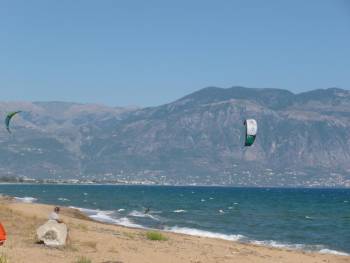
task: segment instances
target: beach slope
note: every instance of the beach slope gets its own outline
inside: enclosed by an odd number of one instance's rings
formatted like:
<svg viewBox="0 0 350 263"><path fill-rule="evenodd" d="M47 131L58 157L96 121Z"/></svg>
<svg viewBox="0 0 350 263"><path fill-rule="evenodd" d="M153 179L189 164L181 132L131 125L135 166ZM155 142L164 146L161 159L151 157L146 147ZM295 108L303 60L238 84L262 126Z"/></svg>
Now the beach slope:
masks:
<svg viewBox="0 0 350 263"><path fill-rule="evenodd" d="M223 240L163 232L161 233L167 240L159 241L150 240L147 236L147 230L129 228L101 223L93 221L77 210L68 208L62 208L62 218L67 224L69 228L69 240L66 248L48 248L35 242L35 230L47 220L47 216L51 211L53 207L48 205L17 202L10 198L0 198L0 219L7 231L8 239L5 245L0 248L0 254L7 258L10 263L26 263L30 262L41 263L68 263L78 262L78 258L85 257L93 263L176 263L184 262L193 263L216 263L235 262L246 263L250 262L259 263L269 263L273 262L286 263L298 262L309 263L342 262L340 263L350 262L350 257L326 254L311 253L266 247Z"/></svg>

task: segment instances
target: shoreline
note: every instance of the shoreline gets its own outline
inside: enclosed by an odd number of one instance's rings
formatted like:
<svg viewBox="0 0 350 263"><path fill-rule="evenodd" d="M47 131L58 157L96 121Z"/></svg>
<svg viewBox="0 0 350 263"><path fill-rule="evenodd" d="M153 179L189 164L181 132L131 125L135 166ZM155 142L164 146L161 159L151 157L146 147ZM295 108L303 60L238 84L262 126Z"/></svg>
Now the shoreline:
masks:
<svg viewBox="0 0 350 263"><path fill-rule="evenodd" d="M60 205L48 203L37 203L37 198L33 197L15 197L9 196L18 202L25 203L29 203L43 205L60 206L69 209L75 209L79 211L92 221L104 224L112 225L136 229L156 231L181 234L196 237L213 238L233 242L237 242L241 244L253 245L257 245L270 248L284 249L308 253L330 254L333 255L350 256L348 252L341 251L325 247L322 245L317 245L297 243L287 243L275 240L254 240L240 234L235 234L215 232L196 228L180 227L176 226L161 228L153 228L137 224L132 222L127 218L120 218L125 220L123 221L109 216L110 211L80 207Z"/></svg>
<svg viewBox="0 0 350 263"><path fill-rule="evenodd" d="M125 217L121 218L122 220L110 216L110 211L80 207L70 206L65 206L61 204L57 206L73 209L77 209L78 210L90 219L96 222L106 224L119 226L136 229L160 231L161 232L174 233L197 237L212 238L233 242L237 242L241 244L253 245L257 245L269 248L285 249L295 251L310 253L326 254L346 256L350 256L349 252L346 252L329 248L322 245L318 245L299 243L288 243L276 240L258 240L252 239L240 234L221 233L195 228L172 226L167 226L164 228L154 228L134 223ZM42 203L36 203L37 199L33 197L12 197L19 202L28 203L42 204L55 206L58 204Z"/></svg>
<svg viewBox="0 0 350 263"><path fill-rule="evenodd" d="M215 232L193 228L173 226L174 227L167 227L163 229L152 228L144 226L131 223L130 224L114 223L108 222L108 218L106 221L97 219L88 215L84 210L97 211L103 213L107 211L95 209L88 209L86 208L69 206L68 208L77 209L92 220L96 222L113 225L136 229L149 230L162 232L173 233L190 236L208 238L223 240L231 242L236 242L241 244L252 245L257 245L269 248L285 249L293 251L297 251L305 253L311 253L326 254L346 256L350 256L350 254L346 252L336 250L327 248L321 248L318 250L304 249L307 247L316 247L320 245L294 244L290 244L277 241L273 240L252 240L240 234L227 234ZM110 218L112 220L116 220L111 217Z"/></svg>
<svg viewBox="0 0 350 263"><path fill-rule="evenodd" d="M300 250L293 250L286 248L278 248L267 246L263 244L245 243L233 240L228 240L210 237L191 235L184 233L177 233L160 230L153 230L161 233L167 237L168 241L150 241L145 238L145 235L150 229L141 228L104 223L93 219L79 210L67 207L62 207L62 218L72 230L71 235L74 245L78 251L69 251L72 257L77 257L80 251L86 249L82 244L94 242L95 252L88 252L93 262L101 262L99 258L104 254L110 257L116 256L110 251L101 251L105 242L109 243L112 237L114 243L126 247L122 254L121 250L118 255L125 259L120 262L232 262L234 258L240 262L286 262L297 262L289 260L293 258L299 262L350 262L350 256L346 256L313 252L308 252ZM11 215L18 214L30 221L22 226L26 227L31 226L30 231L33 236L33 232L39 226L39 222L44 222L53 205L34 203L26 203L15 201L14 198L6 197L0 198L0 215L6 216L6 212L11 211ZM8 233L8 240L4 246L10 259L14 257L17 261L10 261L18 263L28 261L21 261L14 255L12 250L16 250L16 246L13 242L12 230L13 220L10 215L9 221L3 221ZM41 246L35 247L34 242L27 242L25 247L30 250L38 250L42 253L49 249ZM163 252L158 250L159 246L179 260L173 261L168 257L164 257ZM139 250L144 250L153 255L149 259L144 261L143 257L144 253L138 253ZM208 253L205 247L210 245L214 254ZM193 253L197 255L199 261L193 261ZM87 240L85 234L88 234L93 237ZM136 250L129 248L137 243ZM57 262L50 259L49 261L35 261L38 262ZM94 230L103 228L103 231L94 231ZM20 235L13 240L21 239ZM59 262L75 262L73 261L56 261ZM107 232L113 233L107 236ZM59 254L63 252L56 251ZM30 239L34 239L32 235Z"/></svg>

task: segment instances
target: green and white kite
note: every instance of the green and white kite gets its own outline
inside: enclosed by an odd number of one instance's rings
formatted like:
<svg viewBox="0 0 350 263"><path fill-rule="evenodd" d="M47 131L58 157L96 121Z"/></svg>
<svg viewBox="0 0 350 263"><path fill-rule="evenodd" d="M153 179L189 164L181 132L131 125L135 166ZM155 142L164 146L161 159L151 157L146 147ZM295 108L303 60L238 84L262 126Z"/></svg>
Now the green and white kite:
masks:
<svg viewBox="0 0 350 263"><path fill-rule="evenodd" d="M244 121L245 129L245 146L249 146L253 145L254 142L257 134L257 124L256 120L252 119L247 119Z"/></svg>

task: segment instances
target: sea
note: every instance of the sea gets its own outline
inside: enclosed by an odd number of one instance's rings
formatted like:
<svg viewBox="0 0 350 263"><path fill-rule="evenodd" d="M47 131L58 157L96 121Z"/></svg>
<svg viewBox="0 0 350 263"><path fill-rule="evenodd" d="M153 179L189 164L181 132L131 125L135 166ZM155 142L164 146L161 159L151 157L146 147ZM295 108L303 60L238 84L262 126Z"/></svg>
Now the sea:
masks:
<svg viewBox="0 0 350 263"><path fill-rule="evenodd" d="M19 202L34 202L73 207L78 209L93 219L103 222L137 228L155 229L197 236L209 237L273 247L342 255L350 255L350 189L304 189L205 187L148 186L106 185L78 185L2 184L0 188L0 194L15 196Z"/></svg>

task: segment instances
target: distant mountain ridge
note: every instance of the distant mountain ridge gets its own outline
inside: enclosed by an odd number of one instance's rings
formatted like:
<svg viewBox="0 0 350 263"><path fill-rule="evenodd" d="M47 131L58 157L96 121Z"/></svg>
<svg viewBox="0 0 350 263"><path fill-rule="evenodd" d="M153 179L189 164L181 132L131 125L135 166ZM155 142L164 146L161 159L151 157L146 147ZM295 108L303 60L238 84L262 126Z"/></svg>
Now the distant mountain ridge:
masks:
<svg viewBox="0 0 350 263"><path fill-rule="evenodd" d="M0 175L14 175L38 178L80 178L91 179L96 178L103 181L138 182L165 184L186 184L256 186L350 186L350 91L336 88L315 90L297 94L281 89L256 89L237 87L225 89L214 87L209 87L190 94L171 103L156 107L140 108L122 108L97 105L60 102L0 102L0 113L3 117L8 110L20 109L25 111L12 122L14 133L10 136L3 127L0 131ZM255 118L258 122L258 138L253 147L243 148L243 122L244 118Z"/></svg>

